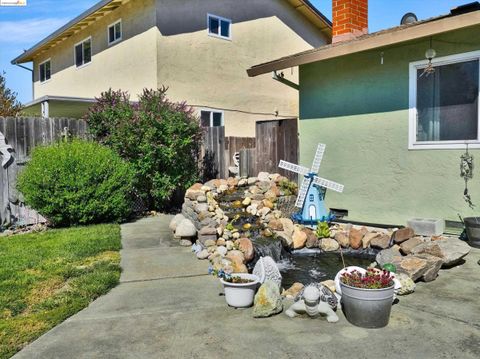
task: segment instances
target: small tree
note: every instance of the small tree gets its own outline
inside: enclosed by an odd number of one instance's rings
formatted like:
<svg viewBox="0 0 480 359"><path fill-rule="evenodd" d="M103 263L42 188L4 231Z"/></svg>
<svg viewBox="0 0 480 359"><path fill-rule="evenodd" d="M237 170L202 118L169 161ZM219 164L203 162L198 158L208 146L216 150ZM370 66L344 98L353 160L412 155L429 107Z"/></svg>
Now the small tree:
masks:
<svg viewBox="0 0 480 359"><path fill-rule="evenodd" d="M166 209L171 206L170 202L176 190L182 190L187 188L197 181L199 152L202 134L198 119L194 114L192 109L184 103L172 103L166 97L167 87L156 90L149 90L145 89L139 97L138 103L132 103L127 92L109 90L101 95L96 104L91 107L86 117L91 133L97 141L112 148L123 158L131 163L136 173L136 190L152 209Z"/></svg>
<svg viewBox="0 0 480 359"><path fill-rule="evenodd" d="M0 74L0 116L4 117L11 116L17 116L23 108L23 107L17 99L17 94L7 87L6 84L5 71Z"/></svg>

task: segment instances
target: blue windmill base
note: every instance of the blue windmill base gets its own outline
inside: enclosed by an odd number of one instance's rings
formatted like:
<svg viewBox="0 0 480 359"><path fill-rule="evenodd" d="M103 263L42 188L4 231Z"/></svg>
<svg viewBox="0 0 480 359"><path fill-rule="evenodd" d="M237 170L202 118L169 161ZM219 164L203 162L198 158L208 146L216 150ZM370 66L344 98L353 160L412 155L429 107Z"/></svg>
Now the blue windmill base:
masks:
<svg viewBox="0 0 480 359"><path fill-rule="evenodd" d="M321 214L315 218L309 217L311 218L305 218L302 211L300 211L292 215L292 220L297 223L308 226L312 226L316 227L319 221L320 222L329 222L334 221L336 217L333 213L326 210L325 206L323 201L321 201L321 206L322 204L325 209L324 213L322 216Z"/></svg>
<svg viewBox="0 0 480 359"><path fill-rule="evenodd" d="M325 200L326 189L322 187L315 185L310 185L302 208L298 213L292 215L292 220L300 224L311 226L317 226L318 222L330 222L335 219L335 215L328 211L325 205L324 198Z"/></svg>

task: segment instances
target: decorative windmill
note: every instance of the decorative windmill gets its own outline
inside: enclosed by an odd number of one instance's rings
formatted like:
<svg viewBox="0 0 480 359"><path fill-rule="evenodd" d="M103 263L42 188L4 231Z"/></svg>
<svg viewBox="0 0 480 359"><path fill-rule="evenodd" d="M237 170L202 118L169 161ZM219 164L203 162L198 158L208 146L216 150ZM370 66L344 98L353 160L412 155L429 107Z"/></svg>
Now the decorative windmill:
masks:
<svg viewBox="0 0 480 359"><path fill-rule="evenodd" d="M299 190L295 206L302 209L301 211L293 215L293 219L299 223L309 225L315 225L320 221L331 221L333 217L326 208L324 201L327 188L337 192L343 192L344 186L335 182L327 180L317 176L325 150L326 144L319 144L315 156L311 169L281 160L279 164L280 168L305 176Z"/></svg>

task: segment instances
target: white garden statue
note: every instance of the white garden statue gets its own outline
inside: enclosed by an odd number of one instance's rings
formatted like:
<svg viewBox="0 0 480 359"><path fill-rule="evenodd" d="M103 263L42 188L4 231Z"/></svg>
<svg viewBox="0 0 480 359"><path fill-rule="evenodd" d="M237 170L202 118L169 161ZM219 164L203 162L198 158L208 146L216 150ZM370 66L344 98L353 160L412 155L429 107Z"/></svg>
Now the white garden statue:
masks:
<svg viewBox="0 0 480 359"><path fill-rule="evenodd" d="M0 133L0 155L4 156L3 157L3 159L1 162L1 166L5 168L12 158L12 156L10 152L14 149L9 145L6 144L6 140L5 137L1 131Z"/></svg>
<svg viewBox="0 0 480 359"><path fill-rule="evenodd" d="M302 314L306 314L311 317L315 317L319 315L324 315L329 323L337 322L339 319L334 310L336 308L338 301L335 295L325 286L318 284L310 284L303 289L298 295L295 303L285 312L287 316L292 318Z"/></svg>

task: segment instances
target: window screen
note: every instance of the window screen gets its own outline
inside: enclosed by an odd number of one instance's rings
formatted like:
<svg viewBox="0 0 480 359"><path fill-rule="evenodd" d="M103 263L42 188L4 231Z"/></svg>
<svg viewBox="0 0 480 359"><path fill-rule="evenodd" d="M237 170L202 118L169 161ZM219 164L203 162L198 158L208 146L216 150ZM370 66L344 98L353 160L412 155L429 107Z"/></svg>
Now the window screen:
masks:
<svg viewBox="0 0 480 359"><path fill-rule="evenodd" d="M477 139L478 127L478 104L479 82L479 60L474 60L465 62L436 66L435 72L427 76L422 68L417 70L417 141L450 141L473 140Z"/></svg>

